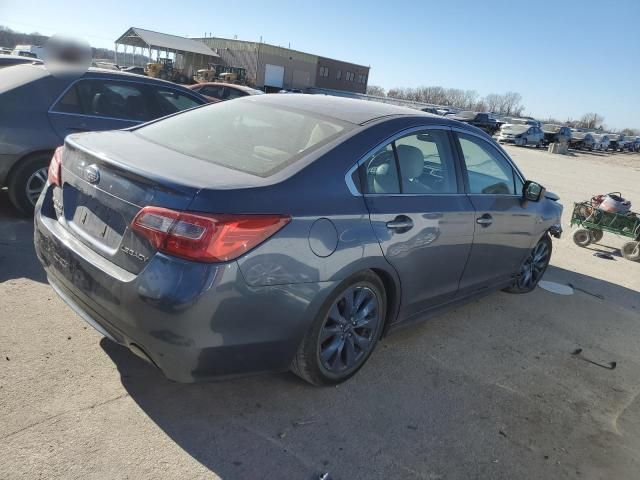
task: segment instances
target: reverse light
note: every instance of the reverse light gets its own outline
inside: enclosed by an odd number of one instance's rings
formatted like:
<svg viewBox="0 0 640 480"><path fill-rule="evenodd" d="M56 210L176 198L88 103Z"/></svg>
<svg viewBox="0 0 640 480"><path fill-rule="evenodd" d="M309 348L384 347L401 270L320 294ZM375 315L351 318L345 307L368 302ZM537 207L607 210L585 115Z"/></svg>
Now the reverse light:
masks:
<svg viewBox="0 0 640 480"><path fill-rule="evenodd" d="M132 222L131 228L145 237L159 251L187 259L205 262L223 262L237 258L266 240L286 225L290 220L290 216L269 214L263 215L213 215L176 211L164 208L148 206L140 210Z"/></svg>
<svg viewBox="0 0 640 480"><path fill-rule="evenodd" d="M57 186L61 187L61 176L62 158L63 146L58 146L55 150L49 166L48 173L48 179L49 183Z"/></svg>

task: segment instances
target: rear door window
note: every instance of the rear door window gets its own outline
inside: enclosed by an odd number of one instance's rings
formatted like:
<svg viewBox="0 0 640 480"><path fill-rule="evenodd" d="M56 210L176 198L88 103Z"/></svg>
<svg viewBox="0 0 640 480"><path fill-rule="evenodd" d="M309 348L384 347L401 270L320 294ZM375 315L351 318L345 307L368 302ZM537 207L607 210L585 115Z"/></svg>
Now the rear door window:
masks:
<svg viewBox="0 0 640 480"><path fill-rule="evenodd" d="M108 80L89 79L81 80L74 84L52 108L54 112L72 113L134 121L146 121L155 118L144 85L133 82L123 82Z"/></svg>

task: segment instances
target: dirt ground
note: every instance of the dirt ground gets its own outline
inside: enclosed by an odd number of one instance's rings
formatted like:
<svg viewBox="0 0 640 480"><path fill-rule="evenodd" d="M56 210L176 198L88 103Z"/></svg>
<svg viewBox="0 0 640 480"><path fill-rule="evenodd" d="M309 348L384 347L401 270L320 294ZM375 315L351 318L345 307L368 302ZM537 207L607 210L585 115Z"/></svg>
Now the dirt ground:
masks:
<svg viewBox="0 0 640 480"><path fill-rule="evenodd" d="M607 233L600 244L583 250L573 244L568 222L571 203L601 192L622 191L640 211L640 155L575 153L569 156L553 155L530 148L508 148L527 176L560 195L565 206L565 236L554 244L554 255L545 279L575 286L575 294L562 297L539 288L529 295L494 294L383 339L364 369L349 382L334 388L314 389L290 374L262 376L208 384L188 385L174 384L126 350L106 340L74 314L50 289L33 253L31 221L19 218L7 204L6 191L0 193L0 479L72 478L76 479L207 478L240 479L315 479L327 471L332 479L557 479L638 479L640 462L640 265L615 256L611 261L592 256L595 250L616 252L623 240ZM585 357L603 365L618 362L613 370L584 361ZM582 358L570 355L576 347L583 349Z"/></svg>

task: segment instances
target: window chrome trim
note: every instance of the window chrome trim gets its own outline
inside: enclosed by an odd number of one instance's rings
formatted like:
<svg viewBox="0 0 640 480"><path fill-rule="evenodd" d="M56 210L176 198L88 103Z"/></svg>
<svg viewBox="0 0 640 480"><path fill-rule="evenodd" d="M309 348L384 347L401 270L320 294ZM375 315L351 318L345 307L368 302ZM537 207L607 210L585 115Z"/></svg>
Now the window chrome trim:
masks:
<svg viewBox="0 0 640 480"><path fill-rule="evenodd" d="M112 78L106 78L91 76L76 79L55 99L47 111L47 114L53 114L70 115L88 118L95 118L100 119L124 121L136 124L136 125L145 123L145 121L125 119L121 118L87 114L57 111L53 109L61 99L66 95L68 91L81 81L89 80L108 81L126 83L133 83L133 84L153 87L164 88L180 93L194 100L202 101L201 99L179 89L177 89L171 85L159 85L153 82L147 82L135 80ZM205 103L197 105L198 106L207 105ZM185 110L183 110L173 113L178 113ZM146 120L148 121L152 121L157 119ZM198 107L190 107L194 108Z"/></svg>
<svg viewBox="0 0 640 480"><path fill-rule="evenodd" d="M363 193L358 190L352 179L353 174L369 157L381 148L398 139L416 132L427 130L440 130L451 131L452 127L445 125L421 125L407 128L390 136L365 153L345 174L345 181L350 192L354 196L431 196L454 195L462 195L465 193L448 193L444 194L436 193L422 193L418 194L412 193L398 193L390 194L368 193Z"/></svg>
<svg viewBox="0 0 640 480"><path fill-rule="evenodd" d="M488 140L485 136L472 131L457 127L452 127L452 131L455 133L461 133L473 136L482 140L486 143L494 147L507 162L511 166L514 171L520 178L523 183L526 182L525 177L512 160L500 145L498 142L493 142ZM521 195L509 195L514 196L521 197ZM473 194L476 195L487 195L485 194Z"/></svg>

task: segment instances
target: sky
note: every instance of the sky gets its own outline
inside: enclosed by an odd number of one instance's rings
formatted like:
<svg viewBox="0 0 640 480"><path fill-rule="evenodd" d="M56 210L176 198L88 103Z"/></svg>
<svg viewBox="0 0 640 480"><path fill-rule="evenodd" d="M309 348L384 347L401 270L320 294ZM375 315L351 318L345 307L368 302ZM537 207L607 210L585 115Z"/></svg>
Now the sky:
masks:
<svg viewBox="0 0 640 480"><path fill-rule="evenodd" d="M131 26L189 37L215 36L267 42L319 55L371 66L369 84L388 88L399 87L438 86L475 90L481 95L516 91L522 95L526 114L541 118L575 119L588 112L597 112L605 117L605 124L611 128L640 128L640 0L603 0L469 1L395 0L391 2L350 0L342 1L325 0L312 2L281 0L277 2L198 0L183 2L160 0L111 0L100 2L89 0L0 0L0 23L15 30L50 35L58 33L86 39L92 46L112 48L116 38Z"/></svg>

